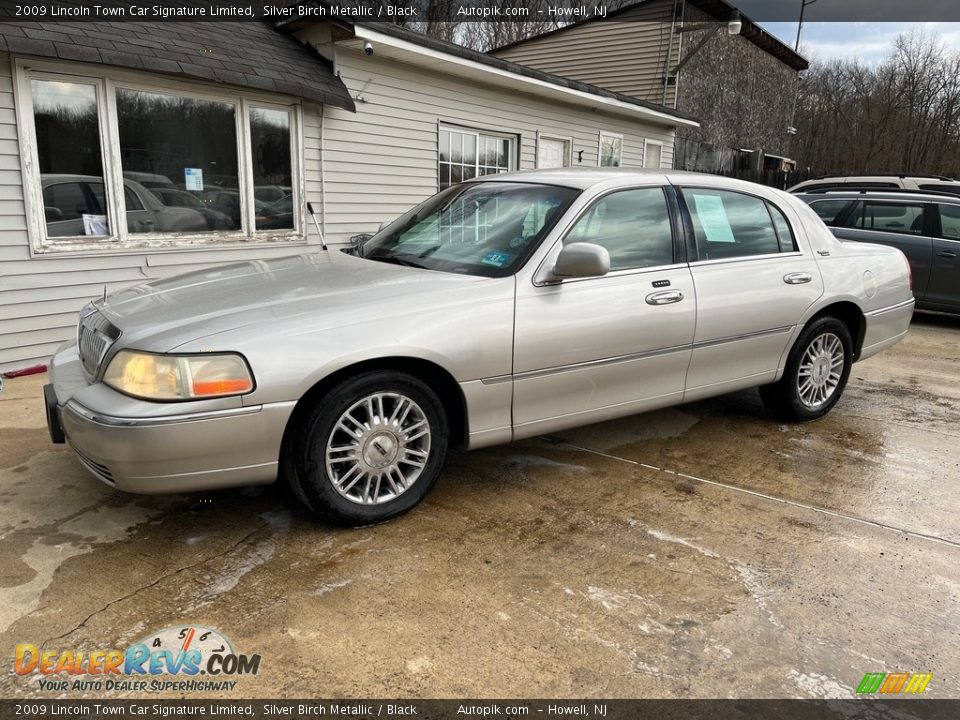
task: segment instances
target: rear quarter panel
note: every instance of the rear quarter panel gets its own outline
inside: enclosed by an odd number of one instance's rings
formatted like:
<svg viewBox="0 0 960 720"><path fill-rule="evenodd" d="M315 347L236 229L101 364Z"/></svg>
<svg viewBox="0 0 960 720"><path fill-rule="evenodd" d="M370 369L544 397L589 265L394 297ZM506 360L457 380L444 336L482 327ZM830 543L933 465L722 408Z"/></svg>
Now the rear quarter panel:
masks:
<svg viewBox="0 0 960 720"><path fill-rule="evenodd" d="M859 307L866 320L866 329L859 359L863 359L899 341L906 334L912 315L914 303L906 257L898 248L857 241L843 241L835 237L814 212L802 202L797 202L804 207L798 209L808 239L815 252L824 282L824 294L807 312L803 324L829 306L841 302L850 302Z"/></svg>

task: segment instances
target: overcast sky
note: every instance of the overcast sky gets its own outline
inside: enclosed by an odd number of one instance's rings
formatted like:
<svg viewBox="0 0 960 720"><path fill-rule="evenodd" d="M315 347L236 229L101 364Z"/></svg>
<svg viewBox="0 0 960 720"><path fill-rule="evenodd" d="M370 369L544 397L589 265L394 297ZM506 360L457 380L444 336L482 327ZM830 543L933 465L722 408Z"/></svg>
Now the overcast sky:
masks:
<svg viewBox="0 0 960 720"><path fill-rule="evenodd" d="M960 22L815 22L804 24L801 42L801 53L810 59L858 58L864 62L872 64L883 60L890 54L895 37L899 34L914 28L939 35L952 50L960 51ZM759 22L759 24L793 48L796 41L797 23L781 22Z"/></svg>

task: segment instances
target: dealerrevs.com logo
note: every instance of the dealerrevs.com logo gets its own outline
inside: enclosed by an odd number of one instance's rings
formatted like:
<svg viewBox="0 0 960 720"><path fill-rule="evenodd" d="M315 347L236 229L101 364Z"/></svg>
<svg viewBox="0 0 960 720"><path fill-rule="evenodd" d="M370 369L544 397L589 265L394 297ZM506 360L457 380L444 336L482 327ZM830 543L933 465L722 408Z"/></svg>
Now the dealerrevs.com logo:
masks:
<svg viewBox="0 0 960 720"><path fill-rule="evenodd" d="M236 685L238 676L255 675L259 672L261 659L260 654L244 654L236 652L230 639L218 630L201 626L168 627L151 634L123 649L92 650L70 649L42 649L31 643L21 643L16 646L13 661L13 673L25 677L36 677L39 689L53 691L105 691L128 692L189 691L231 691Z"/></svg>

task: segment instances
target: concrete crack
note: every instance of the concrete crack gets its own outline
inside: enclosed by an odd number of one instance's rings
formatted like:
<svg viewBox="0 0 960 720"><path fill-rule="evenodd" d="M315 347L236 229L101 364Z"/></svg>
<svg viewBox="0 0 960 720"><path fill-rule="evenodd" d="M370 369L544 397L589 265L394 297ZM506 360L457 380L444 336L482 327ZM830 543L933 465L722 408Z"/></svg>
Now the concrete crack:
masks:
<svg viewBox="0 0 960 720"><path fill-rule="evenodd" d="M181 573L202 565L214 559L224 557L230 554L256 534L268 527L267 523L263 523L245 535L232 545L221 552L214 553L198 561L180 567L170 572L164 574L152 582L137 588L126 594L107 603L102 607L89 614L77 625L63 634L44 640L40 647L41 651L50 643L66 638L85 626L94 617L115 605L131 598L139 593L154 587L164 581Z"/></svg>

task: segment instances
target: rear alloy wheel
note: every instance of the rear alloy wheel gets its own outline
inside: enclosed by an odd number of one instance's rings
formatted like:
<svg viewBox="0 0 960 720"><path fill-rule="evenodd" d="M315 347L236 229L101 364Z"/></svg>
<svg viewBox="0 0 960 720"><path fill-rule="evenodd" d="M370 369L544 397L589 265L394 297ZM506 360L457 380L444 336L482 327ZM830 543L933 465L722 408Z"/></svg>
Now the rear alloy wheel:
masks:
<svg viewBox="0 0 960 720"><path fill-rule="evenodd" d="M405 374L377 371L346 380L329 392L307 418L289 450L295 465L295 491L308 508L343 524L365 525L383 521L407 511L419 502L435 484L445 458L448 441L446 416L442 405L432 390L418 379Z"/></svg>
<svg viewBox="0 0 960 720"><path fill-rule="evenodd" d="M760 388L761 397L766 407L778 418L797 421L809 421L823 416L839 401L849 377L852 361L852 340L847 326L838 319L827 316L816 319L803 331L789 354L784 374L779 382Z"/></svg>

